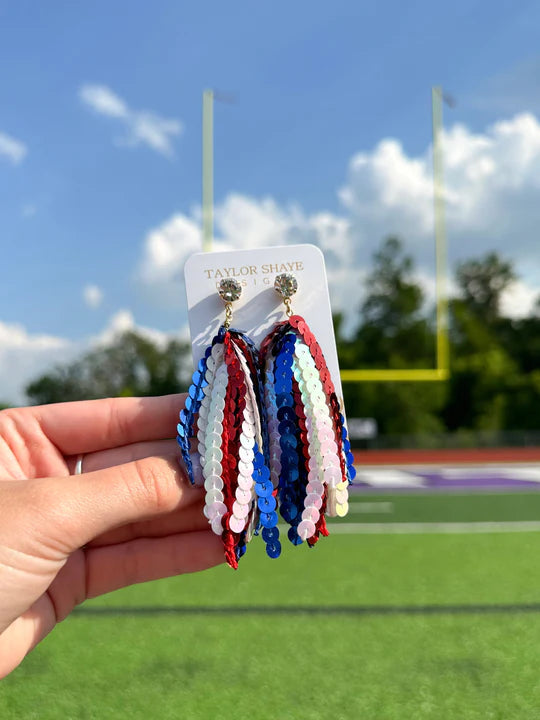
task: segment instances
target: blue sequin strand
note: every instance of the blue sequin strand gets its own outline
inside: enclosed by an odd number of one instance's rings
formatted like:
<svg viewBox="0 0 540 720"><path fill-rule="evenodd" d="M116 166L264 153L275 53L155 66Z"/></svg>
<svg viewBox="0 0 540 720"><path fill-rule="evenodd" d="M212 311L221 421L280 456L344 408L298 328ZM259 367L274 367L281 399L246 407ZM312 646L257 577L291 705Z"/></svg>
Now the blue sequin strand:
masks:
<svg viewBox="0 0 540 720"><path fill-rule="evenodd" d="M340 413L340 420L342 427L343 455L344 453L345 462L347 470L347 476L349 484L353 482L356 476L356 470L354 466L354 456L351 450L351 445L349 440L344 417L342 413Z"/></svg>
<svg viewBox="0 0 540 720"><path fill-rule="evenodd" d="M256 443L254 448L255 454L253 477L257 503L257 508L259 512L259 520L257 530L262 530L261 534L266 546L266 551L269 557L274 558L280 557L281 549L281 545L279 541L279 532L277 527L278 521L278 516L276 510L276 500L273 494L273 487L270 477L270 472L263 456Z"/></svg>
<svg viewBox="0 0 540 720"><path fill-rule="evenodd" d="M177 427L177 439L189 478L192 485L195 482L192 462L190 455L191 449L191 439L193 436L194 418L200 407L204 387L208 385L206 378L206 371L207 361L212 349L212 346L206 349L204 357L199 362L197 368L193 374L192 381L188 391L188 396L185 407L181 410Z"/></svg>
<svg viewBox="0 0 540 720"><path fill-rule="evenodd" d="M276 415L272 416L271 455L269 459L275 481L279 475L278 488L279 512L289 527L288 536L293 545L301 544L305 538L307 546L313 547L321 535L328 535L325 519L326 514L343 517L348 509L346 486L355 478L354 459L343 416L321 349L304 319L299 316L293 316L269 335L263 346L264 375L273 385L275 393ZM313 462L312 452L317 453L317 462Z"/></svg>
<svg viewBox="0 0 540 720"><path fill-rule="evenodd" d="M274 349L274 388L276 395L278 425L281 453L280 459L281 469L278 488L281 516L290 527L288 534L289 540L295 544L300 541L296 529L301 518L301 508L303 501L299 492L301 465L298 449L300 444L298 421L295 411L295 402L293 392L294 352L296 337L294 332L288 332L278 339Z"/></svg>

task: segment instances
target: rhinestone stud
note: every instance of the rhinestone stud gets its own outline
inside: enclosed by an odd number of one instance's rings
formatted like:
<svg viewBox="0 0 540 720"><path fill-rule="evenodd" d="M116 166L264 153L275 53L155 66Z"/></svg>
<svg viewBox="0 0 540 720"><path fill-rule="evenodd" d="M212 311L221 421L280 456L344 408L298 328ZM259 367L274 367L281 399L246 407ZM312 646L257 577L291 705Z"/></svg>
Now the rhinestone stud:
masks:
<svg viewBox="0 0 540 720"><path fill-rule="evenodd" d="M283 298L291 298L297 291L298 287L298 283L295 276L290 273L282 273L275 276L274 289L281 294Z"/></svg>
<svg viewBox="0 0 540 720"><path fill-rule="evenodd" d="M220 281L218 291L221 298L226 302L232 302L237 300L240 298L242 291L242 286L238 281L232 278L225 278Z"/></svg>

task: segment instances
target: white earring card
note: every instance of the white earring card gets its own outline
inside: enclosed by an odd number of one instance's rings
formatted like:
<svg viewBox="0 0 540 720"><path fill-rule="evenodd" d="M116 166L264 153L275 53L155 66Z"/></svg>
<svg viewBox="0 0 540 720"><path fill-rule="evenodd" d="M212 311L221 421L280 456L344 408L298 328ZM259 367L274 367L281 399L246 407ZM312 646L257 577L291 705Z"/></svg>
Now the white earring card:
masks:
<svg viewBox="0 0 540 720"><path fill-rule="evenodd" d="M293 314L301 315L306 321L321 347L341 405L343 400L324 258L322 252L315 245L303 244L244 250L200 253L192 255L186 262L184 271L194 364L196 365L225 320L224 304L218 293L219 282L225 278L234 278L242 285L242 297L232 305L233 315L231 326L248 334L258 348L266 335L276 323L286 319L285 308L282 297L274 288L275 275L287 272L295 276L298 283L298 290L291 300Z"/></svg>

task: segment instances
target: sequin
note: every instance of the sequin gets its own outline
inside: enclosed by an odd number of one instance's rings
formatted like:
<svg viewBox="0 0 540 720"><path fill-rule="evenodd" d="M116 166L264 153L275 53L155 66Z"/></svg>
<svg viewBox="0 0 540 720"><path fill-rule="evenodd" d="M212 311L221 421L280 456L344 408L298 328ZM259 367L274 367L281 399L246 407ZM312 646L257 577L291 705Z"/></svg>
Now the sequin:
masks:
<svg viewBox="0 0 540 720"><path fill-rule="evenodd" d="M311 506L305 508L302 513L302 521L310 520L314 523L318 522L320 514L317 508Z"/></svg>
<svg viewBox="0 0 540 720"><path fill-rule="evenodd" d="M258 467L259 472L259 476L260 478L259 482L266 481L270 480L270 470L267 465L262 465L259 469Z"/></svg>
<svg viewBox="0 0 540 720"><path fill-rule="evenodd" d="M253 462L244 462L243 460L239 460L238 465L238 470L240 474L247 477L251 477L254 471L254 467Z"/></svg>
<svg viewBox="0 0 540 720"><path fill-rule="evenodd" d="M262 526L267 528L277 526L278 519L277 512L273 511L269 513L262 512L260 516L260 519Z"/></svg>
<svg viewBox="0 0 540 720"><path fill-rule="evenodd" d="M280 513L284 520L289 524L296 518L298 514L298 510L296 506L291 502L286 502L281 504Z"/></svg>
<svg viewBox="0 0 540 720"><path fill-rule="evenodd" d="M275 510L277 504L275 498L271 495L269 496L263 496L258 498L257 504L259 509L264 513L270 513Z"/></svg>
<svg viewBox="0 0 540 720"><path fill-rule="evenodd" d="M200 408L199 411L199 422L201 418L203 419L207 418L209 411L209 403L207 404L203 403Z"/></svg>
<svg viewBox="0 0 540 720"><path fill-rule="evenodd" d="M217 501L208 506L208 516L211 520L217 516L223 516L227 511L226 505L222 502Z"/></svg>
<svg viewBox="0 0 540 720"><path fill-rule="evenodd" d="M246 517L238 517L233 514L229 518L228 522L230 530L235 533L240 533L244 530L246 522Z"/></svg>
<svg viewBox="0 0 540 720"><path fill-rule="evenodd" d="M254 447L255 441L253 437L248 437L247 435L243 434L242 434L240 438L240 440L241 446L245 449L250 450Z"/></svg>
<svg viewBox="0 0 540 720"><path fill-rule="evenodd" d="M311 481L307 484L306 489L308 493L314 493L322 496L324 489L322 482L314 480L316 481Z"/></svg>
<svg viewBox="0 0 540 720"><path fill-rule="evenodd" d="M315 468L309 470L308 475L308 482L311 483L321 480L319 467L315 467Z"/></svg>
<svg viewBox="0 0 540 720"><path fill-rule="evenodd" d="M286 406L282 406L277 411L277 417L280 422L286 421L290 421L294 422L296 418L296 414L293 408Z"/></svg>
<svg viewBox="0 0 540 720"><path fill-rule="evenodd" d="M288 537L290 541L293 545L298 545L302 543L303 541L299 536L296 527L291 527L288 531Z"/></svg>
<svg viewBox="0 0 540 720"><path fill-rule="evenodd" d="M241 518L246 518L249 513L250 509L248 505L244 503L242 503L237 500L235 500L232 506L232 511L234 516Z"/></svg>
<svg viewBox="0 0 540 720"><path fill-rule="evenodd" d="M211 527L213 532L218 535L221 535L223 531L222 516L220 515L216 515L218 516L213 517L211 521Z"/></svg>
<svg viewBox="0 0 540 720"><path fill-rule="evenodd" d="M277 527L263 527L262 532L262 537L265 543L269 543L274 542L279 539L279 531Z"/></svg>
<svg viewBox="0 0 540 720"><path fill-rule="evenodd" d="M299 536L302 540L306 540L314 535L316 529L314 523L310 520L302 520L299 524L297 528L297 532Z"/></svg>
<svg viewBox="0 0 540 720"><path fill-rule="evenodd" d="M314 492L310 492L306 495L305 504L306 507L310 506L315 508L320 509L322 505L322 500L321 495Z"/></svg>
<svg viewBox="0 0 540 720"><path fill-rule="evenodd" d="M299 477L299 472L298 467L292 466L287 466L282 469L282 474L285 476L288 483L291 484L295 483Z"/></svg>
<svg viewBox="0 0 540 720"><path fill-rule="evenodd" d="M284 435L289 433L291 434L295 432L296 428L295 423L290 420L285 420L280 422L278 426L278 431L280 435Z"/></svg>
<svg viewBox="0 0 540 720"><path fill-rule="evenodd" d="M207 461L204 465L203 470L205 477L212 475L216 475L221 476L223 470L220 462L214 459Z"/></svg>
<svg viewBox="0 0 540 720"><path fill-rule="evenodd" d="M223 493L218 489L212 489L207 491L205 499L206 505L211 505L216 502L223 503Z"/></svg>
<svg viewBox="0 0 540 720"><path fill-rule="evenodd" d="M264 467L264 459L261 453L260 452L256 452L254 458L254 464L255 468L260 469Z"/></svg>
<svg viewBox="0 0 540 720"><path fill-rule="evenodd" d="M279 408L285 406L293 406L293 401L292 397L288 394L283 394L281 393L276 395L276 406Z"/></svg>
<svg viewBox="0 0 540 720"><path fill-rule="evenodd" d="M253 485L253 480L251 476L239 475L237 480L238 484L239 485L237 486L243 490L251 490L251 489Z"/></svg>
<svg viewBox="0 0 540 720"><path fill-rule="evenodd" d="M297 439L294 435L290 434L283 434L280 440L281 448L296 448L298 443Z"/></svg>
<svg viewBox="0 0 540 720"><path fill-rule="evenodd" d="M249 489L244 489L239 486L236 488L235 495L236 499L242 504L247 504L251 502L252 495Z"/></svg>
<svg viewBox="0 0 540 720"><path fill-rule="evenodd" d="M348 501L348 497L349 497L348 491L345 489L338 490L336 487L335 494L336 501L338 504L342 504Z"/></svg>
<svg viewBox="0 0 540 720"><path fill-rule="evenodd" d="M338 458L334 455L329 455L323 458L323 467L325 471L331 468L339 468L339 462Z"/></svg>
<svg viewBox="0 0 540 720"><path fill-rule="evenodd" d="M211 475L204 480L204 486L207 491L216 490L222 490L224 485L223 480L221 477L215 475Z"/></svg>
<svg viewBox="0 0 540 720"><path fill-rule="evenodd" d="M247 464L251 462L253 457L253 452L245 447L241 445L238 452L239 456L239 460Z"/></svg>
<svg viewBox="0 0 540 720"><path fill-rule="evenodd" d="M222 438L221 433L216 432L212 430L211 432L207 434L205 439L205 443L207 447L214 446L220 447L222 443Z"/></svg>
<svg viewBox="0 0 540 720"><path fill-rule="evenodd" d="M255 491L258 497L268 497L272 495L273 491L273 483L269 480L261 482L257 482L255 485Z"/></svg>
<svg viewBox="0 0 540 720"><path fill-rule="evenodd" d="M213 446L215 447L209 447L205 452L205 460L207 463L213 460L220 462L223 458L223 453L220 447Z"/></svg>
<svg viewBox="0 0 540 720"><path fill-rule="evenodd" d="M277 540L273 542L266 545L266 551L269 557L274 559L278 557L281 553L281 543Z"/></svg>

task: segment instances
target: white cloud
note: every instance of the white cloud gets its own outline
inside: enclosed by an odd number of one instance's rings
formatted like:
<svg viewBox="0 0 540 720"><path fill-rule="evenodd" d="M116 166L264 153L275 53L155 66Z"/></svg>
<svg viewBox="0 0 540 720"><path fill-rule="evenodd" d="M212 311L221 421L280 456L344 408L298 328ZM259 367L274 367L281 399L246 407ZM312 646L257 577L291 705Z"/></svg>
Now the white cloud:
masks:
<svg viewBox="0 0 540 720"><path fill-rule="evenodd" d="M433 194L430 147L418 156L409 155L398 140L385 138L369 152L358 153L351 159L346 180L339 193L343 208L338 212L306 212L300 205L282 205L271 198L259 199L236 193L228 195L215 209L216 250L248 248L310 241L324 250L334 308L347 310L353 321L362 296L362 282L370 266L371 254L388 233L398 234L417 260L418 276L430 301L434 294ZM540 173L540 124L535 116L525 113L497 122L479 134L460 124L449 127L444 137L449 252L452 263L494 250L514 262L520 278L503 296L503 310L513 316L527 314L540 289L540 255L538 248ZM186 257L201 249L200 209L195 208L188 214L175 214L146 235L137 272L140 282L164 302L182 297L182 273ZM119 332L137 327L131 313L125 309L116 314L100 336L76 345L65 339L30 335L18 326L0 326L0 399L20 392L24 378L33 377L35 372L25 374L25 362L45 370L47 353L65 356L74 347L80 349L96 342L107 342ZM131 113L120 98L101 87L101 94L94 93L93 99L100 112L123 121L123 113ZM136 328L162 341L165 335L149 328Z"/></svg>
<svg viewBox="0 0 540 720"><path fill-rule="evenodd" d="M413 254L428 300L433 300L434 252L432 159L430 146L418 156L408 155L399 140L386 138L368 152L358 153L350 160L346 182L337 192L343 208L340 212L317 212L310 215L297 205L282 206L271 198L258 199L239 194L230 194L215 208L216 250L246 248L298 242L312 242L324 250L334 308L357 311L361 300L363 279L371 264L371 255L384 237L395 233L405 241L406 249ZM445 188L450 270L456 261L479 256L494 250L514 262L522 283L508 292L504 307L513 314L530 306L530 298L540 287L540 254L538 250L537 229L540 223L538 196L540 189L540 123L532 114L523 113L494 124L481 133L475 133L461 123L449 127L444 135ZM176 214L149 233L145 240L138 276L158 296L167 301L180 297L183 265L189 255L201 249L200 210L195 208L190 214ZM456 291L450 277L448 287Z"/></svg>
<svg viewBox="0 0 540 720"><path fill-rule="evenodd" d="M162 347L173 337L177 337L179 333L172 333L142 326L136 324L135 319L131 311L126 309L121 309L114 314L110 319L107 325L101 333L90 340L90 345L108 345L115 341L118 337L127 332L134 331L150 340L158 346Z"/></svg>
<svg viewBox="0 0 540 720"><path fill-rule="evenodd" d="M527 271L526 263L531 262L540 276L540 261L537 249L536 229L539 219L537 198L540 187L540 122L530 113L522 113L510 119L496 122L483 133L474 133L462 124L453 125L444 135L444 155L449 245L451 261L496 250L517 260L519 270ZM340 190L340 196L351 217L357 242L361 241L367 249L373 248L385 234L396 233L403 237L424 263L433 252L433 200L431 148L416 158L408 156L398 140L383 140L369 153L358 153L350 162L347 184Z"/></svg>
<svg viewBox="0 0 540 720"><path fill-rule="evenodd" d="M0 159L3 157L10 161L14 165L20 164L24 159L28 151L27 146L21 141L5 133L0 132Z"/></svg>
<svg viewBox="0 0 540 720"><path fill-rule="evenodd" d="M216 237L214 241L214 250L264 247L269 245L290 244L308 242L318 245L325 254L328 275L336 307L344 307L351 296L358 297L357 285L362 272L350 272L351 245L350 226L348 219L326 212L308 215L296 206L282 208L271 198L260 200L232 193L215 210ZM183 267L186 260L190 255L201 250L202 242L198 210L194 209L190 216L177 214L149 233L144 242L143 256L138 271L139 278L158 300L166 304L176 300L182 293Z"/></svg>
<svg viewBox="0 0 540 720"><path fill-rule="evenodd" d="M201 249L201 232L198 224L191 218L178 214L168 220L147 235L144 246L143 255L139 270L140 279L158 295L166 300L174 294L176 288L180 286L183 267L186 258Z"/></svg>
<svg viewBox="0 0 540 720"><path fill-rule="evenodd" d="M110 117L121 118L128 118L130 112L125 102L108 87L100 85L83 85L79 91L79 96L82 102L86 104L96 112Z"/></svg>
<svg viewBox="0 0 540 720"><path fill-rule="evenodd" d="M0 322L0 402L22 403L25 401L24 394L24 386L42 372L58 363L64 362L72 359L77 350L77 344L65 338L41 334L31 334L21 325Z"/></svg>
<svg viewBox="0 0 540 720"><path fill-rule="evenodd" d="M82 103L97 113L120 121L125 128L126 134L118 140L118 145L131 146L145 145L167 157L171 157L174 153L172 141L174 137L179 136L183 130L183 126L181 122L175 119L164 118L155 113L147 111L139 111L131 109L124 100L106 86L102 85L86 84L79 89L79 97Z"/></svg>
<svg viewBox="0 0 540 720"><path fill-rule="evenodd" d="M501 309L503 314L509 317L516 318L525 317L532 314L535 304L540 296L540 286L532 287L519 279L511 285L502 295Z"/></svg>
<svg viewBox="0 0 540 720"><path fill-rule="evenodd" d="M126 138L126 144L134 146L141 144L146 144L152 149L165 156L170 157L174 154L172 143L172 138L181 134L183 127L179 121L171 119L162 118L155 114L147 112L142 112L132 115L130 130L132 134Z"/></svg>
<svg viewBox="0 0 540 720"><path fill-rule="evenodd" d="M57 336L29 333L25 326L0 322L0 403L23 404L27 402L23 389L28 383L57 366L71 362L86 352L104 345L109 345L122 334L127 331L132 330L147 338L160 347L164 347L169 340L175 338L185 341L189 340L189 331L186 324L178 331L166 332L138 325L130 311L124 308L115 313L109 320L103 331L96 335L75 340ZM185 369L184 375L192 373L190 361Z"/></svg>
<svg viewBox="0 0 540 720"><path fill-rule="evenodd" d="M83 289L83 297L84 301L88 307L93 308L97 308L101 303L103 299L103 292L98 286L91 284L87 284Z"/></svg>

